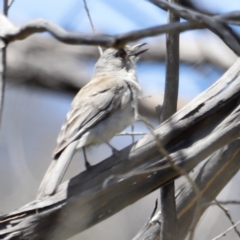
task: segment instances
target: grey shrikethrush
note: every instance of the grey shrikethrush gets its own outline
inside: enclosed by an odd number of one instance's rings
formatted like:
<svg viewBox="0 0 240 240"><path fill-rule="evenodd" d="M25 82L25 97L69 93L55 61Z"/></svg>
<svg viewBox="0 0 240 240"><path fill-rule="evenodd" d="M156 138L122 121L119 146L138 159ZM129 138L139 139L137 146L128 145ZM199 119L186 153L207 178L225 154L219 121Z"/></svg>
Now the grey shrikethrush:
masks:
<svg viewBox="0 0 240 240"><path fill-rule="evenodd" d="M77 149L83 149L91 145L97 145L102 143L106 143L116 135L122 131L136 120L137 116L137 108L138 96L140 91L140 87L137 81L137 77L135 67L140 54L146 51L147 49L140 50L144 44L140 44L133 46L126 46L121 49L108 48L104 52L95 65L95 70L91 81L80 90L73 100L70 111L68 113L57 140L57 146L53 154L53 160L42 182L38 191L38 197L54 194L63 177L74 154ZM90 165L85 158L85 162L87 169Z"/></svg>

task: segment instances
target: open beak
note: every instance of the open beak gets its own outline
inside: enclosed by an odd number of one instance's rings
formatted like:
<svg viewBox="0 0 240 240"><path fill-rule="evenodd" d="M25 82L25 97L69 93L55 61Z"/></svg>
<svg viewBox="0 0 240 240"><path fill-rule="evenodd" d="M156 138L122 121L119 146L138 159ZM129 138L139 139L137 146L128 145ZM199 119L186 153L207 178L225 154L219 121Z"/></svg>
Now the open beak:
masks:
<svg viewBox="0 0 240 240"><path fill-rule="evenodd" d="M139 55L147 51L149 49L145 49L141 50L141 47L147 44L145 43L140 43L142 44L138 44L134 46L133 45L133 50L131 54L130 55L137 57Z"/></svg>

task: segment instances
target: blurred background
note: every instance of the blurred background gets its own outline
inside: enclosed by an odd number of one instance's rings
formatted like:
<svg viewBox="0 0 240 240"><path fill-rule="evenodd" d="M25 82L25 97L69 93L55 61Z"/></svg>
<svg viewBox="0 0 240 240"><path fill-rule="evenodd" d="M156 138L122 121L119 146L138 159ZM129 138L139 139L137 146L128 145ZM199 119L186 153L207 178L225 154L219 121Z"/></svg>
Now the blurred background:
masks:
<svg viewBox="0 0 240 240"><path fill-rule="evenodd" d="M3 116L0 137L0 213L4 214L14 210L34 199L41 180L51 161L51 155L56 143L58 133L75 94L91 77L95 63L99 56L97 47L65 45L56 41L48 34L36 34L23 41L15 42L9 45L7 52L7 80ZM181 63L180 71L179 108L186 104L218 79L236 60L235 54L230 50L213 34L205 29L181 33L180 44ZM122 0L87 0L95 28L98 33L117 34L167 23L167 14L146 1ZM9 18L15 25L20 26L35 18L42 18L56 23L69 31L85 33L93 33L82 0L15 0L9 11ZM140 106L140 112L156 126L155 107L162 103L165 77L165 35L141 40L148 44L149 51L144 54L139 62L137 69L140 84L143 91ZM132 238L149 218L154 208L155 199L160 197L159 190L142 199L101 223L70 239L128 240ZM231 225L225 215L216 207L211 207L202 218L196 232L196 239L211 239ZM195 1L184 1L185 5L201 11L214 14L238 10L240 6L236 1L214 0L210 1L202 0L200 5ZM224 200L231 199L239 199L240 193L239 185L240 177L238 173L221 193L218 199ZM92 149L87 153L91 164L95 164L111 154L109 148L105 145ZM75 157L65 178L71 177L84 170L84 166L81 151ZM113 138L112 143L117 149L121 149L128 145L132 142L132 137L123 136ZM234 220L239 220L239 206L230 206L229 210ZM135 132L146 132L146 128L141 123L135 123ZM232 230L225 239L238 239L237 235ZM135 136L135 141L140 138Z"/></svg>

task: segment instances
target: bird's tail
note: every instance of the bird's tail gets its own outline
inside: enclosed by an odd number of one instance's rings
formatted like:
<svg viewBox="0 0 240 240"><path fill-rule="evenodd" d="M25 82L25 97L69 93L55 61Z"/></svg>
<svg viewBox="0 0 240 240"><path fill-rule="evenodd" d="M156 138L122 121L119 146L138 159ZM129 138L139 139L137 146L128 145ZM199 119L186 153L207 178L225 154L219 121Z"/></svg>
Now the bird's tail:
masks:
<svg viewBox="0 0 240 240"><path fill-rule="evenodd" d="M57 160L52 160L52 161L42 181L38 190L37 197L38 199L54 194L58 187L70 163L73 156L78 143L78 141L74 141L66 147Z"/></svg>

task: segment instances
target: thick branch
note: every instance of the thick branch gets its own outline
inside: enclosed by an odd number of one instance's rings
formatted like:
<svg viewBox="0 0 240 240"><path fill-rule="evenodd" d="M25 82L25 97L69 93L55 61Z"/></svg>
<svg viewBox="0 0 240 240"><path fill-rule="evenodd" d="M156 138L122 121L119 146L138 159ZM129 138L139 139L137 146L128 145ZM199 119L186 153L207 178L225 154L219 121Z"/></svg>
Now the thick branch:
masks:
<svg viewBox="0 0 240 240"><path fill-rule="evenodd" d="M197 24L201 23L202 24L207 28L208 28L220 37L239 57L240 53L240 43L239 36L237 36L234 32L227 24L224 20L224 14L222 17L219 15L216 17L206 15L183 7L179 5L162 0L151 0L149 1L153 3L157 6L166 10L170 10L174 13L178 15L178 16L186 19L192 23L193 24ZM235 19L236 17L236 13L234 13ZM226 18L229 18L229 14L228 17Z"/></svg>
<svg viewBox="0 0 240 240"><path fill-rule="evenodd" d="M195 15L185 9L178 8L174 5L167 4L162 1L153 0L151 1L166 9L169 8L175 13L192 21L191 23L186 22L182 23L174 23L153 27L112 36L104 34L92 35L73 33L68 32L54 23L41 19L34 20L21 27L16 27L7 19L2 15L0 15L0 25L5 27L0 30L0 36L8 42L24 39L35 33L48 32L53 35L53 37L64 43L71 44L76 44L99 45L103 47L114 47L119 48L129 42L138 40L145 37L160 35L160 34L174 32L180 32L195 29L209 28L224 40L234 52L239 53L238 46L238 38L230 30L224 22L232 18L235 20L240 18L238 12L229 13L225 15L219 15L214 17L210 17L203 14L197 13Z"/></svg>
<svg viewBox="0 0 240 240"><path fill-rule="evenodd" d="M138 30L112 36L104 34L91 35L75 33L68 32L59 26L54 23L41 19L34 20L21 27L16 27L7 19L2 15L0 15L0 21L1 25L6 25L5 29L1 29L0 36L2 38L7 42L12 42L18 40L22 40L26 38L35 33L48 32L55 38L60 41L67 44L74 44L81 45L79 44L95 45L99 45L103 47L113 47L120 48L129 42L138 40L145 37L154 36L162 34L168 32L180 32L188 30L202 28L202 24L179 23L175 23Z"/></svg>
<svg viewBox="0 0 240 240"><path fill-rule="evenodd" d="M153 136L149 134L133 145L128 147L121 151L119 158L111 157L93 167L91 171L83 172L74 178L60 185L55 195L31 203L8 215L2 217L0 236L4 239L12 239L20 236L24 239L64 239L84 230L110 216L159 187L177 177L178 173L169 166L167 161L160 155ZM212 153L240 136L240 116L238 102L240 95L240 61L238 60L234 65L220 80L185 107L159 126L155 131L156 136L161 137L162 144L166 147L175 164L187 171L191 169Z"/></svg>
<svg viewBox="0 0 240 240"><path fill-rule="evenodd" d="M8 81L27 81L31 80L31 82L52 88L70 90L74 88L78 89L83 84L87 82L90 77L84 70L83 61L88 60L95 62L99 55L95 47L73 46L61 43L49 37L39 37L32 37L22 42L15 42L8 46L7 75L6 74ZM227 69L236 61L236 57L231 50L216 37L210 34L203 37L192 38L185 38L184 35L180 45L180 58L183 63L198 65L201 64L210 64L225 71ZM149 45L149 50L141 57L140 61L145 62L161 62L165 61L166 55L166 48L164 43L164 39L158 39L157 43ZM53 62L54 60L54 64L49 64Z"/></svg>
<svg viewBox="0 0 240 240"><path fill-rule="evenodd" d="M168 33L166 37L166 47L167 51L166 56L166 75L164 97L161 119L164 121L167 119L177 111L178 90L179 82L179 33ZM175 192L175 187L174 180L160 189L161 205L162 218L161 233L161 240L173 240L178 239L177 235L178 227L176 211ZM168 11L168 22L171 23L175 22L179 22L180 18L170 11ZM177 0L169 0L169 2L180 2Z"/></svg>
<svg viewBox="0 0 240 240"><path fill-rule="evenodd" d="M194 175L195 182L202 194L202 198L204 201L201 205L201 209L199 219L210 205L203 204L206 202L212 202L229 181L230 181L239 170L240 166L240 160L239 162L240 154L240 140L236 140L230 144L220 149L210 157L208 159L206 162ZM192 221L193 221L195 208L196 208L196 197L195 193L191 187L189 183L187 183L177 199L177 207L179 223L179 239L185 239ZM161 219L161 215L162 214L158 213L149 220L149 221L139 232L134 238L134 240L143 240L148 238L146 237L150 237L150 239L160 239L160 228L158 223Z"/></svg>

